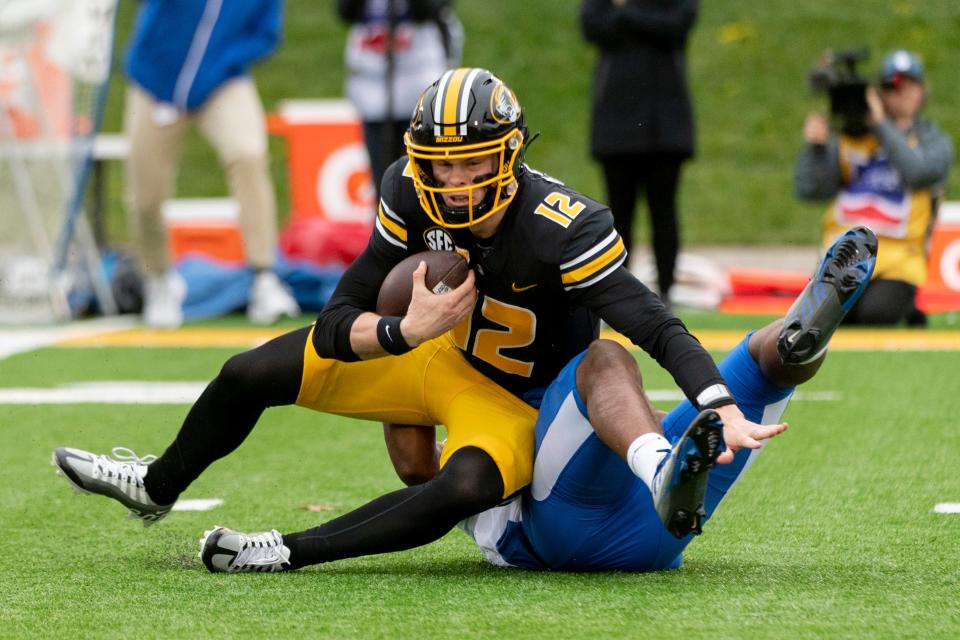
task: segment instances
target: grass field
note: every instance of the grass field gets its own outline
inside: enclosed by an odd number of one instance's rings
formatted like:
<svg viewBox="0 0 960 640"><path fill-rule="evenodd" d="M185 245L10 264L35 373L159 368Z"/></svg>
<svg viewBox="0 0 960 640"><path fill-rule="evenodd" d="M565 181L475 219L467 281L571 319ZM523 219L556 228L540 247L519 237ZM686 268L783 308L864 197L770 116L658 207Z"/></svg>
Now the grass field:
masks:
<svg viewBox="0 0 960 640"><path fill-rule="evenodd" d="M956 72L960 51L960 3L950 0L804 0L729 0L701 3L699 19L690 41L689 69L698 129L699 156L686 169L680 198L685 237L689 244L817 244L822 206L801 204L792 198L792 164L800 148L802 122L807 111L825 108L825 97L809 95L805 74L824 49L869 46L873 56L863 71L874 74L884 52L898 46L909 46L924 56L932 93L927 114L955 138L960 132L960 86ZM455 3L466 29L465 65L489 67L515 89L526 110L531 130L543 132L527 156L531 164L558 177L587 194L604 200L599 173L588 152L589 91L596 52L581 37L578 19L580 3L573 0L486 0ZM342 96L344 75L342 52L346 27L338 21L331 1L287 0L284 41L277 54L255 70L255 75L268 111L284 98L328 98ZM213 151L195 135L188 144L178 186L183 197L222 195L227 191ZM112 172L110 236L117 242L126 239L120 171ZM115 74L105 128L112 131L120 130L124 86L119 71ZM282 215L288 211L283 144L275 139L272 149ZM118 61L129 33L137 2L120 2ZM958 185L960 169L953 167L952 184ZM645 221L640 230L642 240L649 238Z"/></svg>
<svg viewBox="0 0 960 640"><path fill-rule="evenodd" d="M161 453L187 411L187 404L0 404L0 428L5 436L0 461L6 486L0 497L6 558L0 569L0 638L22 638L68 633L84 637L471 638L735 638L955 638L960 636L960 515L932 513L935 504L960 501L955 469L960 450L954 399L960 351L918 352L897 349L861 352L834 350L820 374L787 409L791 430L773 442L689 549L682 569L653 575L540 573L490 568L465 536L456 530L432 546L393 555L351 560L283 575L211 575L196 558L199 534L214 523L245 529L299 530L335 516L376 495L398 487L385 454L378 426L290 408L270 410L242 448L210 469L183 497L223 499L224 504L210 512L178 512L151 529L125 519L123 507L99 497L75 496L49 465L50 450L64 444L103 452L122 444L142 453ZM0 397L13 388L46 388L107 381L204 382L239 348L138 348L46 347L0 360ZM763 319L696 314L687 320L699 333L757 326ZM670 378L642 355L641 363L649 390L674 390ZM194 325L192 329L236 328L237 320ZM328 511L305 511L312 504Z"/></svg>

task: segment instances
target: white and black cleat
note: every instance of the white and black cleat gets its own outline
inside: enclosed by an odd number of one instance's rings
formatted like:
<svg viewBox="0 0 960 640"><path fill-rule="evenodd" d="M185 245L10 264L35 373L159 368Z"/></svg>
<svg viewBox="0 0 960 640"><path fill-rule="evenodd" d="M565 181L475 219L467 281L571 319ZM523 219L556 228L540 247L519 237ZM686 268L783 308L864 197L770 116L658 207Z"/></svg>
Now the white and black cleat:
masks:
<svg viewBox="0 0 960 640"><path fill-rule="evenodd" d="M141 520L146 528L166 516L174 504L158 505L147 494L143 482L148 466L157 457L150 455L141 458L128 449L116 446L112 452L114 457L94 454L83 450L68 448L58 448L53 452L52 463L57 469L57 473L68 480L76 493L103 495L119 502L129 509L129 518Z"/></svg>
<svg viewBox="0 0 960 640"><path fill-rule="evenodd" d="M290 566L290 549L284 545L281 534L276 530L251 534L240 533L227 528L215 525L213 529L206 531L200 541L199 557L210 572L274 572L287 570Z"/></svg>

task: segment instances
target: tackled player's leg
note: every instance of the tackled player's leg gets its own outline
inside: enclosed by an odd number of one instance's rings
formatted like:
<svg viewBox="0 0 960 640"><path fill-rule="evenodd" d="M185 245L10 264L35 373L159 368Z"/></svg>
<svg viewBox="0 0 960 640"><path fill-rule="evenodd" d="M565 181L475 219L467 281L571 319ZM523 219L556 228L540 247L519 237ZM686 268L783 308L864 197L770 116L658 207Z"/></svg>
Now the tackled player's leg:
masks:
<svg viewBox="0 0 960 640"><path fill-rule="evenodd" d="M289 405L295 401L301 385L304 348L311 328L307 327L283 335L257 348L234 356L228 360L189 411L176 437L163 455L138 457L128 449L116 447L113 457L70 448L57 448L53 454L53 463L78 491L111 497L126 507L131 517L140 518L146 527L166 516L181 493L211 464L236 449L253 429L265 409L274 406Z"/></svg>
<svg viewBox="0 0 960 640"><path fill-rule="evenodd" d="M536 555L550 567L583 570L653 570L678 567L683 549L693 538L694 528L680 539L668 531L670 516L663 522L645 484L629 472L627 465L596 436L572 374L579 364L579 358L572 361L547 392L537 425L537 452L534 469L534 483L523 501L522 526ZM817 330L817 339L802 342L815 350L812 358L796 358L779 352L787 324L781 320L750 334L720 362L720 371L744 415L750 421L763 424L779 423L796 385L813 378L823 361L827 342L846 312L858 299L872 273L873 259L869 231L856 231L853 251L831 249L817 273L852 267L846 275L840 313L815 315L804 327ZM674 486L693 509L703 504L695 523L703 525L762 449L741 449L727 465L698 464L698 473L688 474L688 484L678 481L682 473L660 474L664 481L677 475ZM664 433L674 445L670 460L686 456L702 456L702 450L711 450L711 457L719 450L718 425L710 412L700 413L686 400L664 418ZM866 268L859 268L861 258L866 254ZM553 439L564 446L547 445ZM522 563L524 553L515 553ZM684 445L692 439L697 446Z"/></svg>
<svg viewBox="0 0 960 640"><path fill-rule="evenodd" d="M286 570L345 558L403 550L432 542L451 530L460 520L494 506L529 483L535 410L473 368L447 334L400 356L350 363L336 363L308 353L305 357L305 380L296 404L336 414L397 423L447 426L448 436L440 461L441 471L430 481L386 494L348 513L310 529L276 536L242 533L219 527L206 534L201 542L201 557L210 571L262 570L262 562ZM242 553L256 539L274 548L263 553ZM322 375L326 369L336 369L336 375Z"/></svg>
<svg viewBox="0 0 960 640"><path fill-rule="evenodd" d="M869 227L859 226L847 231L837 239L827 252L809 283L787 313L778 343L778 347L782 360L789 364L803 364L817 359L824 351L834 331L865 290L873 274L878 250L878 239Z"/></svg>
<svg viewBox="0 0 960 640"><path fill-rule="evenodd" d="M508 509L489 517L487 522L473 521L464 526L492 558L517 566L575 570L648 570L656 566L660 536L670 536L654 507L649 486L661 483L658 475L676 470L682 481L667 482L675 511L699 498L690 495L689 471L699 463L694 481L705 477L706 466L712 464L722 450L723 436L711 444L696 430L702 423L692 426L690 436L673 448L663 436L657 416L644 393L635 360L624 348L610 341L597 341L585 352L571 360L547 390L537 421L533 483L523 495L520 518L513 517ZM508 525L498 541L484 534L498 520L519 520L526 543L521 543L515 527ZM717 435L713 427L723 426L712 422L703 434ZM698 503L689 510L702 512L702 486ZM641 452L648 439L653 451ZM662 463L669 459L680 460L677 465ZM630 441L641 444L640 455ZM716 416L705 413L705 420ZM641 459L649 454L647 464Z"/></svg>

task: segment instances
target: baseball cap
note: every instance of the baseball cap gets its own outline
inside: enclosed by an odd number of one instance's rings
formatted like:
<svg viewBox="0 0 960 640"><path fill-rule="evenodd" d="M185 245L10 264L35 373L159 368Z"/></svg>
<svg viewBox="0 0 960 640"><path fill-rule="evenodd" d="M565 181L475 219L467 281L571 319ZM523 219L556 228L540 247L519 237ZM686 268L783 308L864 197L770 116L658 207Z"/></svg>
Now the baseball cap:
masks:
<svg viewBox="0 0 960 640"><path fill-rule="evenodd" d="M917 55L904 49L900 49L889 53L884 57L881 67L880 80L881 84L896 83L900 76L904 76L909 77L920 82L924 82L924 67Z"/></svg>

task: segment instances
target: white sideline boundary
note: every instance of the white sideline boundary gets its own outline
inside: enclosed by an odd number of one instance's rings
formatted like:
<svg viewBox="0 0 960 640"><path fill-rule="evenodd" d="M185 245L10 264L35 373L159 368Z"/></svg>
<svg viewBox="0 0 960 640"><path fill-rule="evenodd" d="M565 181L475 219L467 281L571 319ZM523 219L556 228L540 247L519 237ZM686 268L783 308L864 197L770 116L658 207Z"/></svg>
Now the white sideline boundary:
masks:
<svg viewBox="0 0 960 640"><path fill-rule="evenodd" d="M194 499L186 499L178 500L172 508L172 511L209 511L224 504L224 500L220 498L196 498Z"/></svg>

